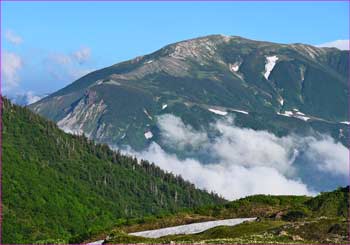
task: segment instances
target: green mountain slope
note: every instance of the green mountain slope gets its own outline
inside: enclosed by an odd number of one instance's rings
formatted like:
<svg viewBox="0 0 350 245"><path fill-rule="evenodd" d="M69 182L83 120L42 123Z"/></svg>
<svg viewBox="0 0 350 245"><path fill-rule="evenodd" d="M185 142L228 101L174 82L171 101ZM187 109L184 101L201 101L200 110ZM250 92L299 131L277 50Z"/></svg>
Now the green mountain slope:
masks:
<svg viewBox="0 0 350 245"><path fill-rule="evenodd" d="M75 136L64 133L52 122L44 119L25 108L13 105L6 99L3 99L2 166L2 243L31 243L38 240L57 239L74 242L88 234L114 226L123 218L141 217L145 215L174 212L182 208L191 208L203 205L224 202L217 196L197 189L191 184L185 181L180 177L164 172L156 166L145 161L138 162L135 158L124 156L116 152L111 151L106 145L98 145L81 136Z"/></svg>
<svg viewBox="0 0 350 245"><path fill-rule="evenodd" d="M135 220L133 225L120 225L109 233L108 243L175 243L186 244L193 243L197 244L202 243L215 243L213 244L230 243L238 244L245 243L281 244L300 243L347 243L348 239L348 221L349 186L326 193L322 193L316 197L298 196L276 196L256 195L230 202L226 204L207 207L203 207L196 209L192 212L182 213L157 219L139 220ZM213 220L233 218L238 217L259 217L257 221L245 223L232 227L223 226L213 228L197 234L189 235L172 235L154 239L145 238L128 235L131 232L156 229L190 223L195 223L208 220Z"/></svg>
<svg viewBox="0 0 350 245"><path fill-rule="evenodd" d="M283 135L293 132L306 134L311 131L326 133L346 144L348 113L347 100L349 93L347 84L349 57L349 52L330 48L319 48L302 44L282 44L255 41L233 36L212 35L169 45L151 54L143 56L93 72L79 79L70 85L34 104L30 108L40 114L57 122L59 126L67 131L86 134L90 138L112 145L128 145L138 150L145 148L152 140L161 145L158 135L157 116L168 113L181 117L184 122L196 128L208 128L210 123L220 116L207 110L212 108L224 111L236 117L236 126L267 130L278 135ZM153 138L145 137L144 133L152 131Z"/></svg>

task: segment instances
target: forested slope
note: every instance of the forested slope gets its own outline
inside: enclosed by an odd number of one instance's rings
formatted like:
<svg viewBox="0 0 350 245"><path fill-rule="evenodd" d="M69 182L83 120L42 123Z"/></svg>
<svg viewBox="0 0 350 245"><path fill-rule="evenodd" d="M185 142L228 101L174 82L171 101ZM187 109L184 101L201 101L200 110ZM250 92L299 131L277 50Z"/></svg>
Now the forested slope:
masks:
<svg viewBox="0 0 350 245"><path fill-rule="evenodd" d="M182 208L190 208L198 206L223 202L218 196L196 189L194 185L168 173L164 172L153 164L120 154L111 150L105 145L96 144L82 136L75 136L64 133L52 122L46 120L25 108L13 105L3 97L2 167L3 211L2 236L2 243L29 243L40 240L59 239L72 242L77 237L110 227L116 224L118 219L122 218L141 217L145 215L173 212Z"/></svg>

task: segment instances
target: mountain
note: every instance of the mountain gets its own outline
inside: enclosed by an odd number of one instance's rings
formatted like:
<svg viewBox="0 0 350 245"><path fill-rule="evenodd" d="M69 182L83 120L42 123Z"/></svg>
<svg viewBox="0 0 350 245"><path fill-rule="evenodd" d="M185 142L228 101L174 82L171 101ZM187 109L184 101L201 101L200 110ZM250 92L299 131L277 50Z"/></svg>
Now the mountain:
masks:
<svg viewBox="0 0 350 245"><path fill-rule="evenodd" d="M315 197L301 196L282 196L260 195L251 196L234 201L225 204L199 208L186 212L159 218L152 218L135 220L130 224L121 224L117 226L111 231L107 232L108 236L106 243L114 244L125 243L167 244L171 243L180 244L248 244L252 243L259 244L291 244L298 243L325 244L336 243L347 244L349 240L348 235L348 217L349 187L344 187L330 192L322 193ZM181 235L171 235L158 238L146 238L130 235L128 233L147 230L152 230L191 223L196 223L211 220L218 220L235 218L239 217L259 217L256 221L243 223L233 227L225 226L221 226L209 229L197 234ZM94 237L101 239L105 238L107 235Z"/></svg>
<svg viewBox="0 0 350 245"><path fill-rule="evenodd" d="M346 145L346 136L349 132L348 98L349 94L347 83L349 60L349 51L343 51L333 48L319 48L304 44L281 44L251 40L236 36L211 35L168 45L153 53L107 67L93 72L79 79L66 87L31 105L30 109L56 122L65 131L85 135L92 139L114 146L128 145L137 150L145 149L153 140L162 146L156 117L163 114L174 114L196 129L201 128L208 129L210 124L216 119L226 115L235 116L235 125L243 127L266 130L280 136L292 133L306 134L311 131L329 134Z"/></svg>
<svg viewBox="0 0 350 245"><path fill-rule="evenodd" d="M51 121L47 120L25 108L12 104L7 98L2 98L2 211L2 243L33 243L37 241L48 243L67 242L75 243L80 239L95 232L106 229L131 218L140 217L147 215L159 215L174 212L184 208L191 208L204 205L221 203L225 201L216 195L195 188L193 184L184 181L181 177L166 173L151 163L126 156L111 150L105 145L96 144L82 136L76 136L64 133Z"/></svg>

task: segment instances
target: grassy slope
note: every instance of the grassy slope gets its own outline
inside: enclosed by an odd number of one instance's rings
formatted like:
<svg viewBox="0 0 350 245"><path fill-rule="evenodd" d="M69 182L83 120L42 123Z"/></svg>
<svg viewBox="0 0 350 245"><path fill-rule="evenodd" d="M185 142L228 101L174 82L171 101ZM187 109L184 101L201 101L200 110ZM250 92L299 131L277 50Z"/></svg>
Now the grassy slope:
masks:
<svg viewBox="0 0 350 245"><path fill-rule="evenodd" d="M58 239L65 241L78 242L86 236L100 230L104 230L117 224L118 219L173 212L182 208L192 208L201 205L219 203L224 201L216 196L197 189L191 184L178 177L165 173L153 165L143 160L139 165L136 159L124 156L112 151L106 145L96 145L83 137L68 135L59 130L56 125L31 112L27 109L12 105L8 100L4 99L3 104L3 129L2 140L3 160L2 164L3 204L2 243L30 243L37 240Z"/></svg>
<svg viewBox="0 0 350 245"><path fill-rule="evenodd" d="M346 243L347 239L347 228L349 223L346 221L348 216L347 206L349 199L349 188L340 188L335 191L322 194L314 198L302 196L268 196L258 195L245 198L222 205L201 208L197 209L192 212L175 215L162 218L145 220L135 220L135 224L121 225L110 232L110 238L107 243L168 243L172 242L181 243ZM241 217L256 217L260 217L258 222L253 222L245 223L232 227L219 227L213 228L198 234L190 235L176 235L164 237L157 239L150 239L126 235L130 232L167 227L187 223L198 222L208 220Z"/></svg>

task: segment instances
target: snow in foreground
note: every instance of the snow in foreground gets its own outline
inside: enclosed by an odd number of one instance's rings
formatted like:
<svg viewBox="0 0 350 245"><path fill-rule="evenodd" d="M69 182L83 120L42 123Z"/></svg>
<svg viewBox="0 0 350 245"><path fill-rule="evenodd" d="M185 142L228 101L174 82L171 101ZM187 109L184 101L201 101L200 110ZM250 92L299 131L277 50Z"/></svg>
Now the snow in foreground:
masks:
<svg viewBox="0 0 350 245"><path fill-rule="evenodd" d="M214 227L221 226L233 226L237 225L246 221L252 221L256 219L257 218L237 218L235 219L230 219L204 222L177 226L165 228L154 230L143 231L139 232L131 233L129 235L139 236L149 238L157 238L169 235L184 234L192 234L199 233Z"/></svg>
<svg viewBox="0 0 350 245"><path fill-rule="evenodd" d="M88 243L86 244L88 245L98 245L103 244L104 240L99 240L94 242Z"/></svg>

